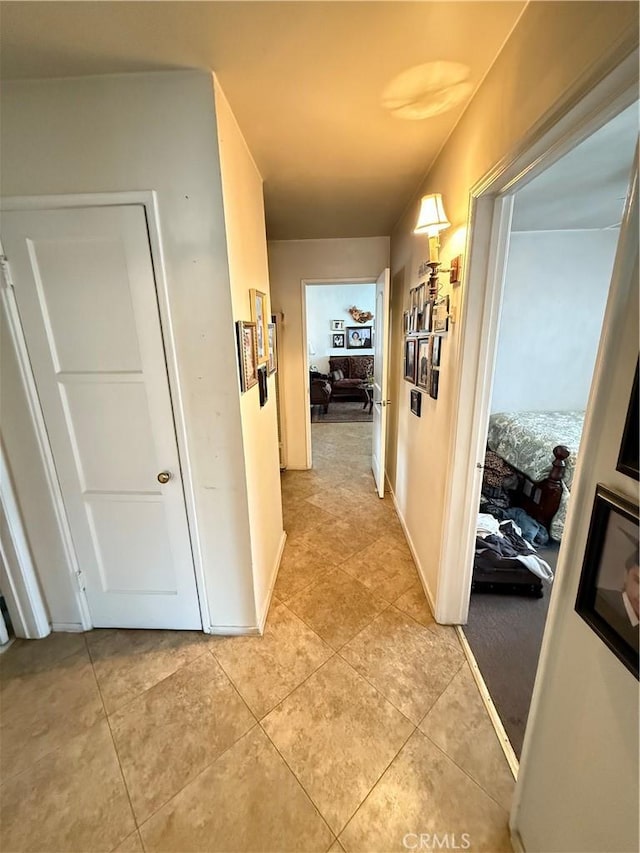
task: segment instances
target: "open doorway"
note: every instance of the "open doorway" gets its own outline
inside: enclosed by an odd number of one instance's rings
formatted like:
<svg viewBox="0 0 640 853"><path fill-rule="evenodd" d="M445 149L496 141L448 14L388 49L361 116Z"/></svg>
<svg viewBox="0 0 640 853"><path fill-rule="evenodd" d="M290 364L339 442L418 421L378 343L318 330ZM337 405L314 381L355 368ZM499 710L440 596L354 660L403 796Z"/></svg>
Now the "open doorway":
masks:
<svg viewBox="0 0 640 853"><path fill-rule="evenodd" d="M468 619L464 633L516 756L520 756L557 559L562 539L601 331L637 137L637 104L631 105L512 195L512 216L505 239L506 257L488 420Z"/></svg>

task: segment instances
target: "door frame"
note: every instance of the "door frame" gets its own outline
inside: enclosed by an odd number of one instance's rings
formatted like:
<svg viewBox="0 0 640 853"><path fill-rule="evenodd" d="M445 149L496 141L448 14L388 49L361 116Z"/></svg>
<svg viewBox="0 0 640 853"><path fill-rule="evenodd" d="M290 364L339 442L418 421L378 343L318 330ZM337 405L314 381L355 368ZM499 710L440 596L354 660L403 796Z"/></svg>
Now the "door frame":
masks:
<svg viewBox="0 0 640 853"><path fill-rule="evenodd" d="M470 597L476 520L497 350L497 334L501 313L511 220L515 193L638 99L638 50L635 46L620 62L619 55L613 58L597 80L593 81L593 68L574 86L560 104L555 104L519 142L517 146L474 185L470 191L467 239L465 255L468 259L464 276L457 361L460 366L452 392L454 417L448 463L450 473L445 491L441 557L435 608L436 621L445 624L467 624Z"/></svg>
<svg viewBox="0 0 640 853"><path fill-rule="evenodd" d="M153 190L4 197L0 198L0 211L18 211L135 205L144 207L145 212L163 345L180 468L187 523L202 629L205 633L211 624L195 504L194 481L187 440L187 431L179 366L175 344L166 264L164 254L157 193ZM46 428L27 351L26 343L12 286L5 286L2 293L21 374L47 480L49 495L56 517L72 582L75 601L81 620L81 631L90 630L93 626L85 592L78 581L78 563ZM6 284L10 285L6 267L3 271ZM71 626L63 626L61 630L69 630ZM0 243L0 254L4 254Z"/></svg>
<svg viewBox="0 0 640 853"><path fill-rule="evenodd" d="M315 286L334 285L369 284L375 286L378 275L374 278L368 277L301 279L301 308L302 314L301 318L302 334L303 368L303 374L305 393L305 447L306 469L312 469L312 452L311 417L309 402L310 398L309 363L307 325L307 309L306 288L311 285Z"/></svg>

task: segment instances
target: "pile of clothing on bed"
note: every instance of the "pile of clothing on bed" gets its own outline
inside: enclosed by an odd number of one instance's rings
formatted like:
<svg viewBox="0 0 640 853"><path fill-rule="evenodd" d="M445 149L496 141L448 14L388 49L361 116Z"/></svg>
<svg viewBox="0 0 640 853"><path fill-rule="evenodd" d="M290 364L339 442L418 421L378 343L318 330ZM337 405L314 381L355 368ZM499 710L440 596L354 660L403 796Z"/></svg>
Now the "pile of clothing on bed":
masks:
<svg viewBox="0 0 640 853"><path fill-rule="evenodd" d="M543 593L543 581L549 582L553 581L553 573L548 563L537 555L536 548L546 545L549 539L547 530L520 508L511 506L509 490L516 486L516 475L507 463L489 449L486 453L481 499L476 532L476 545L473 575L473 591L518 593L541 597Z"/></svg>

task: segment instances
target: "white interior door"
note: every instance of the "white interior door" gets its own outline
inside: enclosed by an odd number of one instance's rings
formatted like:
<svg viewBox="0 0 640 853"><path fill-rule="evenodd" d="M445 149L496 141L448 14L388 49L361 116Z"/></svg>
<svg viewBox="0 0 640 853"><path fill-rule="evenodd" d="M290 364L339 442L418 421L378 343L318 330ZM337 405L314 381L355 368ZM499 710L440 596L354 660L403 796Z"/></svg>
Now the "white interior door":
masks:
<svg viewBox="0 0 640 853"><path fill-rule="evenodd" d="M385 457L388 395L388 346L389 324L390 271L387 267L376 281L376 298L374 356L374 369L372 469L379 497L384 498Z"/></svg>
<svg viewBox="0 0 640 853"><path fill-rule="evenodd" d="M12 273L16 299L94 627L197 629L202 627L196 585L145 212L142 205L3 212L2 240ZM161 471L170 475L165 485L157 479Z"/></svg>

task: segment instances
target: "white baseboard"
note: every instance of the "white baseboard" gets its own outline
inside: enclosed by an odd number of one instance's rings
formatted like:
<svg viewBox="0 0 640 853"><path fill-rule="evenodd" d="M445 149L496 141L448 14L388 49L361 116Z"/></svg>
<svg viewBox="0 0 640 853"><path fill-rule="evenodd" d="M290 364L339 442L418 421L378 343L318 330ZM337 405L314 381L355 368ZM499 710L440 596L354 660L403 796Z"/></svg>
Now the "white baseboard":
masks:
<svg viewBox="0 0 640 853"><path fill-rule="evenodd" d="M261 632L258 626L212 626L205 633L218 636L259 636Z"/></svg>
<svg viewBox="0 0 640 853"><path fill-rule="evenodd" d="M416 549L413 542L403 515L400 509L394 492L387 477L385 475L386 486L392 499L396 513L400 522L411 553L418 572L421 583L431 611L435 619L435 601L421 565Z"/></svg>
<svg viewBox="0 0 640 853"><path fill-rule="evenodd" d="M259 621L259 632L262 636L264 629L270 607L276 581L282 558L287 537L286 531L283 531L271 576L268 591Z"/></svg>
<svg viewBox="0 0 640 853"><path fill-rule="evenodd" d="M52 632L61 632L78 633L85 632L85 629L81 623L73 623L55 622L51 622L51 628Z"/></svg>
<svg viewBox="0 0 640 853"><path fill-rule="evenodd" d="M497 710L489 692L474 655L464 633L463 626L456 626L462 647L479 690L481 697L486 708L499 741L513 776L517 781L519 769L519 763Z"/></svg>

